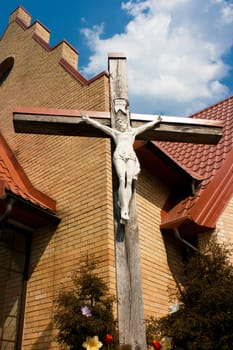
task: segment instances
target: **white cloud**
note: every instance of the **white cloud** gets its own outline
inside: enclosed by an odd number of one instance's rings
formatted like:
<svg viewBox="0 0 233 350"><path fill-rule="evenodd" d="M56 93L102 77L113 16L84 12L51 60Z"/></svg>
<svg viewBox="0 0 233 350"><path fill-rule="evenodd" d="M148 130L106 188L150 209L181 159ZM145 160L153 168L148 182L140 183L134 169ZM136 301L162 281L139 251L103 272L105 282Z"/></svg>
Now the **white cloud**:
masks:
<svg viewBox="0 0 233 350"><path fill-rule="evenodd" d="M233 44L233 5L225 0L132 0L122 3L122 10L127 11L131 18L124 31L106 39L101 39L104 29L103 24L87 29L83 29L83 33L93 53L90 58L89 64L82 70L85 75L92 76L106 69L107 53L112 52L124 52L127 57L127 70L129 85L130 106L132 111L140 113L163 113L175 115L183 115L191 113L224 97L228 94L228 88L220 82L228 74L229 68L224 62L223 57Z"/></svg>
<svg viewBox="0 0 233 350"><path fill-rule="evenodd" d="M228 4L224 6L222 10L222 18L223 22L229 23L229 24L233 22L233 4Z"/></svg>

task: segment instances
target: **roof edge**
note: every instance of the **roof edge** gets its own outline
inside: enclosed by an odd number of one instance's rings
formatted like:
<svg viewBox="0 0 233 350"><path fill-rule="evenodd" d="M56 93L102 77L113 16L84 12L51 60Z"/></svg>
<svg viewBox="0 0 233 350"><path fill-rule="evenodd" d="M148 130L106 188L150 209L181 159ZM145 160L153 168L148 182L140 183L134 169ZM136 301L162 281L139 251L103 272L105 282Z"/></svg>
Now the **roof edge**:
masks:
<svg viewBox="0 0 233 350"><path fill-rule="evenodd" d="M163 230L169 230L173 229L178 228L183 225L186 224L191 223L193 221L190 215L188 214L186 214L186 215L178 217L177 217L174 219L165 221L160 224L160 229Z"/></svg>
<svg viewBox="0 0 233 350"><path fill-rule="evenodd" d="M70 65L68 61L63 58L61 58L59 62L62 67L76 79L83 85L88 85L100 78L105 76L105 77L109 78L109 73L105 71L103 71L88 80L76 69L71 65Z"/></svg>
<svg viewBox="0 0 233 350"><path fill-rule="evenodd" d="M56 201L51 198L45 194L35 188L34 188L26 174L24 170L18 161L8 144L2 134L0 132L0 144L5 155L7 163L6 165L12 169L8 171L14 171L14 172L19 180L20 184L17 186L20 186L21 192L26 194L26 192L28 192L28 196L30 200L37 202L38 202L38 205L42 206L42 207L52 211L53 212L55 212L56 208ZM5 188L9 190L10 190L10 188L7 184L7 182L5 182Z"/></svg>
<svg viewBox="0 0 233 350"><path fill-rule="evenodd" d="M193 179L199 181L205 180L204 179L204 177L200 175L200 174L193 171L180 164L180 162L179 162L173 157L165 150L159 144L159 142L155 141L150 141L150 143L151 143L156 147L162 152L173 162L188 175Z"/></svg>
<svg viewBox="0 0 233 350"><path fill-rule="evenodd" d="M232 149L225 161L223 166L217 171L213 179L207 188L203 190L202 194L199 198L195 205L190 211L193 218L197 224L208 227L213 228L215 227L218 219L223 211L227 205L233 194L233 149ZM199 210L195 209L198 205Z"/></svg>
<svg viewBox="0 0 233 350"><path fill-rule="evenodd" d="M87 85L100 78L104 76L109 77L109 73L105 71L101 72L90 79L86 79L78 70L78 59L79 53L77 49L73 47L71 43L64 39L60 40L56 45L52 46L50 44L50 35L51 31L41 22L38 19L31 23L32 16L30 14L23 6L19 6L11 13L7 28L14 22L18 24L24 31L30 31L32 38L42 47L48 52L59 50L58 60L58 64L60 63L63 67L79 81L83 84ZM1 38L4 36L5 30Z"/></svg>

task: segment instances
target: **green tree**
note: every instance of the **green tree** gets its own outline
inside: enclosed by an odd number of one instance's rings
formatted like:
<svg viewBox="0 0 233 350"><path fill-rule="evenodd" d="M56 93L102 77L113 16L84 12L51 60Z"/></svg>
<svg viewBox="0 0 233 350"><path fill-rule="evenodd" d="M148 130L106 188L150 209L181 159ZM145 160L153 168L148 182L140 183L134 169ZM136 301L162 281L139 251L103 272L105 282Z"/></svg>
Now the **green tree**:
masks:
<svg viewBox="0 0 233 350"><path fill-rule="evenodd" d="M147 322L149 334L150 338L153 327L160 336L171 336L173 340L173 345L172 349L181 350L233 350L233 269L228 259L228 249L212 241L204 255L195 255L190 258L185 267L185 278L183 288L177 291L177 296L179 303L179 310L158 320L152 317Z"/></svg>
<svg viewBox="0 0 233 350"><path fill-rule="evenodd" d="M98 336L101 342L105 345L105 338L107 334L111 334L116 342L117 331L116 330L116 321L113 314L114 297L109 295L107 285L95 272L96 263L88 259L83 263L81 265L79 271L75 272L73 278L73 288L70 290L61 290L55 300L55 310L54 320L58 330L57 340L60 345L68 345L73 350L78 349L82 349L82 345L88 335L89 337Z"/></svg>

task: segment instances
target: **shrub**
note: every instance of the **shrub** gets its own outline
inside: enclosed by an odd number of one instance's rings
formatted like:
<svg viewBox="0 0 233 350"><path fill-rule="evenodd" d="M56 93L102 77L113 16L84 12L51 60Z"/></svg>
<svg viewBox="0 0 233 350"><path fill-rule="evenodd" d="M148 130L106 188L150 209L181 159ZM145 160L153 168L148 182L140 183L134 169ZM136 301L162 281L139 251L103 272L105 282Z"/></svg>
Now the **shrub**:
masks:
<svg viewBox="0 0 233 350"><path fill-rule="evenodd" d="M147 320L147 334L151 337L152 326L154 326L157 332L161 337L166 335L172 337L173 343L172 349L181 350L197 350L233 350L233 270L228 258L228 250L215 242L212 242L203 256L198 254L190 258L185 267L185 278L183 288L177 291L177 296L179 303L179 310L158 320L153 317Z"/></svg>
<svg viewBox="0 0 233 350"><path fill-rule="evenodd" d="M55 300L55 310L54 320L58 329L57 342L62 345L68 345L73 350L78 349L82 349L82 345L88 337L98 336L101 342L105 345L105 338L107 334L111 334L116 342L116 320L114 319L113 312L114 297L108 295L108 289L106 283L94 272L96 263L88 259L83 263L81 265L79 271L75 272L72 279L73 281L73 288L70 290L61 290Z"/></svg>

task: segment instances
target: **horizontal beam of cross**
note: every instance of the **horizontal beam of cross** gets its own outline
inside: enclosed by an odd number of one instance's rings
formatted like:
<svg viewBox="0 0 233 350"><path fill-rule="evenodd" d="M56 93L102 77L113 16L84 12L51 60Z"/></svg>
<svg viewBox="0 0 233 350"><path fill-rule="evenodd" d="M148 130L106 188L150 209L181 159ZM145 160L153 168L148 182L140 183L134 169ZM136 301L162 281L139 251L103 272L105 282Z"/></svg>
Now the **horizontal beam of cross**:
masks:
<svg viewBox="0 0 233 350"><path fill-rule="evenodd" d="M84 123L82 119L82 115L87 115L106 125L111 126L110 112L53 109L19 107L13 113L13 120L15 131L19 133L76 136L99 137L108 137L105 133ZM142 140L152 140L196 143L217 144L222 135L222 123L215 120L208 120L189 118L161 116L163 120L154 129L148 130L138 137ZM157 115L151 115L135 114L131 113L131 123L132 127L136 127L154 119Z"/></svg>

